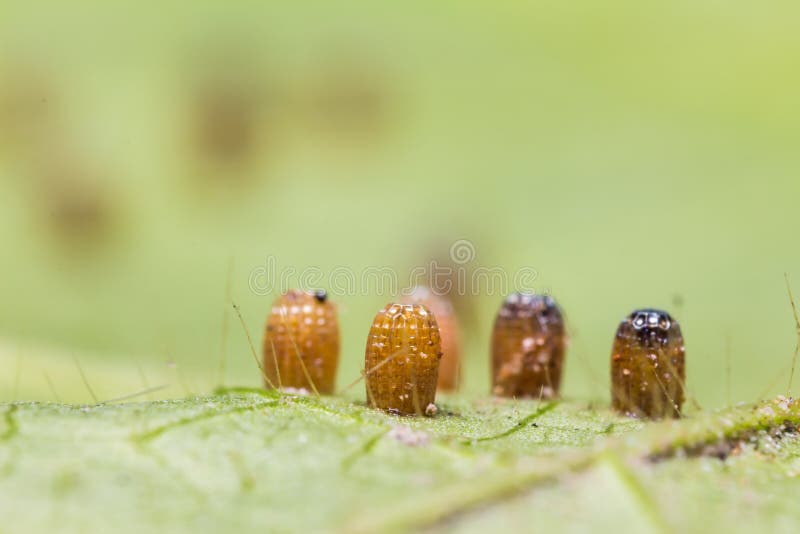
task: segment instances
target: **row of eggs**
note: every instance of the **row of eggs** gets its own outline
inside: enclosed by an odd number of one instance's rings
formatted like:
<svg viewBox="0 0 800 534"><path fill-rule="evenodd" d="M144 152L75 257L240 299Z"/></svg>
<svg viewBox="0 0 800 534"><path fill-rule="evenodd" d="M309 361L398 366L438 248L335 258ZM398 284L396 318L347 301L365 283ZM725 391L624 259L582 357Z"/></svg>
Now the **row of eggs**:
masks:
<svg viewBox="0 0 800 534"><path fill-rule="evenodd" d="M390 303L376 315L367 339L363 373L368 403L375 408L402 415L435 414L435 392L457 389L461 379L461 355L457 320L448 299L420 286L401 303ZM651 309L635 310L621 322L616 333L611 356L612 406L616 411L632 417L658 418L679 416L685 393L685 348L679 325L667 312ZM504 300L495 318L491 346L492 394L499 397L549 399L558 397L568 339L561 311L552 297L514 292ZM333 394L339 359L339 330L335 307L323 291L311 292L290 290L276 300L268 317L263 343L263 377L267 387L305 389L320 394Z"/></svg>

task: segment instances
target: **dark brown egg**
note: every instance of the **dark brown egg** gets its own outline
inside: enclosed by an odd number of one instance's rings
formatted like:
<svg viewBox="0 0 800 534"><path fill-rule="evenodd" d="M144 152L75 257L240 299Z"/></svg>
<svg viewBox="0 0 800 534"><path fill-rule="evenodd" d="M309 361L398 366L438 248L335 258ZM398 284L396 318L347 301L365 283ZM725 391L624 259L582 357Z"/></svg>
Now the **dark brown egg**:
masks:
<svg viewBox="0 0 800 534"><path fill-rule="evenodd" d="M668 417L679 417L684 399L685 363L685 347L679 324L667 312L651 309L635 310L619 325L614 342L611 360L612 400L614 409L628 416L658 419Z"/></svg>
<svg viewBox="0 0 800 534"><path fill-rule="evenodd" d="M504 301L497 315L492 336L492 370L493 384L492 393L497 396L512 397L555 398L559 393L565 352L568 341L561 312L553 299L548 296L514 293Z"/></svg>
<svg viewBox="0 0 800 534"><path fill-rule="evenodd" d="M290 290L275 301L268 317L263 345L263 369L269 382L280 387L301 388L323 394L333 394L339 358L339 332L335 307L328 299L324 292L309 293L297 290Z"/></svg>
<svg viewBox="0 0 800 534"><path fill-rule="evenodd" d="M420 415L435 412L434 404L437 385L439 361L442 356L440 333L435 316L424 306L417 304L389 304L375 316L367 341L365 359L367 399L371 406L396 414L409 415Z"/></svg>
<svg viewBox="0 0 800 534"><path fill-rule="evenodd" d="M426 307L434 314L439 327L443 355L440 361L438 376L438 391L455 391L460 387L462 366L461 357L461 344L459 324L451 302L446 296L440 295L423 286L417 286L410 294L402 299L402 303L420 304Z"/></svg>

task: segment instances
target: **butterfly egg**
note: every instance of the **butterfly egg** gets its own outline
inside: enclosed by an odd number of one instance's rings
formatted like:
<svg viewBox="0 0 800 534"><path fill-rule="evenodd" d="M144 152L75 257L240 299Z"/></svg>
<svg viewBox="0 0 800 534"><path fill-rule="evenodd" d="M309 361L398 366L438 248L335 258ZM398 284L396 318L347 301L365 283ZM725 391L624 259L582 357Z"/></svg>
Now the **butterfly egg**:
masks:
<svg viewBox="0 0 800 534"><path fill-rule="evenodd" d="M457 391L461 382L461 341L459 324L451 301L445 296L436 294L428 288L423 286L417 286L410 294L402 299L402 303L415 304L421 304L433 313L439 328L443 355L440 361L438 375L438 391Z"/></svg>
<svg viewBox="0 0 800 534"><path fill-rule="evenodd" d="M506 298L497 314L492 335L492 393L497 396L516 397L553 398L559 394L564 358L568 340L562 315L555 301L549 296L515 293Z"/></svg>
<svg viewBox="0 0 800 534"><path fill-rule="evenodd" d="M304 389L324 394L333 394L339 358L339 331L335 307L328 299L324 290L311 293L297 290L290 290L274 302L267 320L263 346L263 369L266 382L277 387Z"/></svg>
<svg viewBox="0 0 800 534"><path fill-rule="evenodd" d="M612 403L615 410L629 416L657 419L668 417L679 417L684 397L685 367L685 347L679 324L667 312L651 309L635 310L619 324L614 341L611 359Z"/></svg>
<svg viewBox="0 0 800 534"><path fill-rule="evenodd" d="M442 355L440 333L436 318L425 306L418 304L403 304L393 303L388 305L376 315L369 333L366 347L365 364L367 399L371 406L396 414L409 415L434 413L439 364Z"/></svg>

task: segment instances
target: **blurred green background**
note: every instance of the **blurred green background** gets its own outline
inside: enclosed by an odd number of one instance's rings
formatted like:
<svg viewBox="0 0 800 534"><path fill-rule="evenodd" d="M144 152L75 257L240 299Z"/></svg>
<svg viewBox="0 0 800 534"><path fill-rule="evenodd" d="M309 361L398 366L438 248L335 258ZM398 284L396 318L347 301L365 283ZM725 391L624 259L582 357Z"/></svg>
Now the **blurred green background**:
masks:
<svg viewBox="0 0 800 534"><path fill-rule="evenodd" d="M728 403L727 361L733 402L784 391L796 337L783 276L788 271L800 288L797 208L800 197L799 3L633 2L376 3L359 1L346 3L166 2L159 5L3 2L0 7L0 398L89 401L76 360L98 398L107 399L166 384L150 397L206 392L220 383L254 386L260 382L242 330L226 304L227 282L257 345L272 296L251 291L250 275L273 256L282 269L391 266L401 274L432 259L447 259L452 242L467 238L476 248L470 267L536 268L535 289L552 292L567 313L572 337L564 387L566 397L607 400L610 343L618 321L637 306L664 307L681 322L687 345L689 387L705 408ZM485 293L458 301L466 334L466 393L488 393L488 336L502 295ZM342 332L341 385L357 377L372 316L390 297L356 294L338 297ZM222 380L219 359L229 355Z"/></svg>

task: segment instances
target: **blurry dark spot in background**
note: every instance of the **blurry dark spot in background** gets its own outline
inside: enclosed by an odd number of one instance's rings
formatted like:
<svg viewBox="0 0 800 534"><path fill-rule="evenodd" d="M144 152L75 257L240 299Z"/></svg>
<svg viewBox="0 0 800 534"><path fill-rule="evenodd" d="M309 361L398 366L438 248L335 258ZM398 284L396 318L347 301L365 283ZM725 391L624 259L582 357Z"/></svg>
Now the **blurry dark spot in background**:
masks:
<svg viewBox="0 0 800 534"><path fill-rule="evenodd" d="M357 47L326 46L322 43L311 53L318 58L307 62L301 57L283 55L281 64L268 61L262 38L229 35L205 40L190 48L189 58L180 70L184 75L179 103L185 114L181 120L184 125L185 166L193 188L205 183L226 188L253 186L258 178L280 174L276 169L294 157L301 158L343 154L352 155L354 148L360 158L364 149L371 149L387 130L395 99L387 75L386 63L368 57Z"/></svg>
<svg viewBox="0 0 800 534"><path fill-rule="evenodd" d="M673 296L672 300L673 308L677 309L678 310L682 309L685 303L685 301L683 295L679 293L675 293Z"/></svg>
<svg viewBox="0 0 800 534"><path fill-rule="evenodd" d="M111 239L116 217L112 195L104 175L91 163L74 155L54 157L45 162L36 181L37 188L36 201L41 203L41 208L48 231L55 240L58 246L66 251L86 252L87 247L95 248L105 244Z"/></svg>
<svg viewBox="0 0 800 534"><path fill-rule="evenodd" d="M251 92L234 82L221 79L202 82L193 96L193 122L191 126L196 152L200 157L221 165L244 165L250 160L254 150L258 126L256 122L257 100Z"/></svg>
<svg viewBox="0 0 800 534"><path fill-rule="evenodd" d="M337 55L329 55L312 74L312 83L308 98L308 114L312 128L322 133L335 135L340 140L344 136L356 136L359 141L364 141L363 137L382 133L387 127L390 103L389 85L378 62L353 53L341 53Z"/></svg>
<svg viewBox="0 0 800 534"><path fill-rule="evenodd" d="M187 156L194 169L191 174L198 174L203 178L231 181L239 181L252 176L259 165L259 158L267 151L272 122L268 112L274 102L275 96L264 65L255 56L254 51L242 46L218 45L210 49L202 48L203 52L195 51L195 58L190 63L185 95L187 106L188 144L189 148Z"/></svg>

